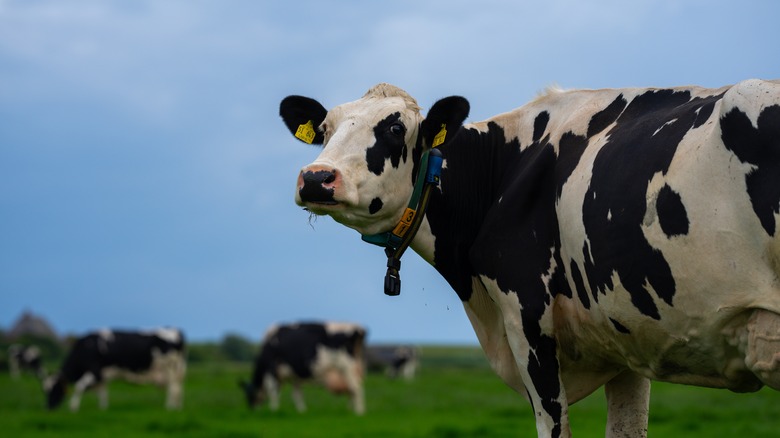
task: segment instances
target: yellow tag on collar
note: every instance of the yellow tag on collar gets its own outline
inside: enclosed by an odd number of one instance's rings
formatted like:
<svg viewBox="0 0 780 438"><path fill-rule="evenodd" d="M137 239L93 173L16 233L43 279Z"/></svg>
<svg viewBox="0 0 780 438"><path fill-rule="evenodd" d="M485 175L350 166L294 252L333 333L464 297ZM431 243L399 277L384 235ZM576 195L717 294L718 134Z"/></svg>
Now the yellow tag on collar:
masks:
<svg viewBox="0 0 780 438"><path fill-rule="evenodd" d="M305 124L300 124L295 134L294 133L295 137L311 145L316 135L311 119Z"/></svg>
<svg viewBox="0 0 780 438"><path fill-rule="evenodd" d="M416 214L416 210L407 207L399 222L395 228L393 229L392 233L399 237L403 237L409 229L414 218Z"/></svg>
<svg viewBox="0 0 780 438"><path fill-rule="evenodd" d="M432 147L436 147L444 143L446 136L447 132L446 128L446 124L442 124L441 126L441 130L437 133L433 140Z"/></svg>

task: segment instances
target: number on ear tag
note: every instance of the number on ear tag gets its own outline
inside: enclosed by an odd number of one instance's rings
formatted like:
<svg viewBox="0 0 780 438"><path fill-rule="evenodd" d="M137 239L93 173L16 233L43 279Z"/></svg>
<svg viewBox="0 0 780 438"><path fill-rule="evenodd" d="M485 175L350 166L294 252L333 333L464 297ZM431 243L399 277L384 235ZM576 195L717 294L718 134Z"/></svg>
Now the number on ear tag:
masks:
<svg viewBox="0 0 780 438"><path fill-rule="evenodd" d="M446 124L442 124L441 126L441 130L437 133L433 140L432 147L436 147L444 143L446 136L447 132L446 128Z"/></svg>
<svg viewBox="0 0 780 438"><path fill-rule="evenodd" d="M312 144L313 141L316 135L311 119L305 124L300 124L294 136L299 139L308 144Z"/></svg>

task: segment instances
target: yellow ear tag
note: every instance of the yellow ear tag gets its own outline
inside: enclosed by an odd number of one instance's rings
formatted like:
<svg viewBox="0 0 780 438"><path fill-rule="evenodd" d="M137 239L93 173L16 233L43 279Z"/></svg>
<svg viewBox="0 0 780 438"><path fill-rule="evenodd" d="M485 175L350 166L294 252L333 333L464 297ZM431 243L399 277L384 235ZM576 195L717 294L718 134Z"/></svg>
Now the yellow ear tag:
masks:
<svg viewBox="0 0 780 438"><path fill-rule="evenodd" d="M316 135L311 119L305 124L300 124L295 134L294 133L295 137L311 145Z"/></svg>
<svg viewBox="0 0 780 438"><path fill-rule="evenodd" d="M432 147L436 147L444 143L446 136L447 132L446 128L446 124L442 124L441 126L441 130L437 133L433 140Z"/></svg>

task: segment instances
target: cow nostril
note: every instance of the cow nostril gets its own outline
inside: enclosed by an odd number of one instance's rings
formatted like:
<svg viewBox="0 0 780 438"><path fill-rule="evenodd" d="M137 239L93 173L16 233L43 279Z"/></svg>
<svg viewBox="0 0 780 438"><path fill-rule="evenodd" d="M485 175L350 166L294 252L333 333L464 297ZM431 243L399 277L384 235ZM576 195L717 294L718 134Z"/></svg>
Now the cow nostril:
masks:
<svg viewBox="0 0 780 438"><path fill-rule="evenodd" d="M330 173L324 178L323 183L327 184L331 184L332 183L336 180L336 176L335 171L334 171Z"/></svg>

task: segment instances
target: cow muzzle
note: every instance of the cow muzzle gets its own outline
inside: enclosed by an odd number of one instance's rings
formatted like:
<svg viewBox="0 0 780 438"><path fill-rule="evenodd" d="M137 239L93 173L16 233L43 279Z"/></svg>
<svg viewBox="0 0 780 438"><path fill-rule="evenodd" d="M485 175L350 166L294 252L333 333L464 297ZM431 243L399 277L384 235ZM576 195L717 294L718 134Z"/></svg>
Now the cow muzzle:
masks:
<svg viewBox="0 0 780 438"><path fill-rule="evenodd" d="M340 173L337 169L329 168L322 166L310 166L301 171L298 178L298 194L302 204L337 205L338 203L333 195L341 184L342 179Z"/></svg>

